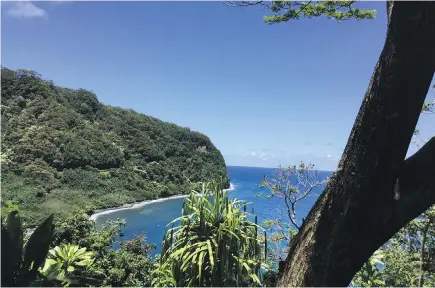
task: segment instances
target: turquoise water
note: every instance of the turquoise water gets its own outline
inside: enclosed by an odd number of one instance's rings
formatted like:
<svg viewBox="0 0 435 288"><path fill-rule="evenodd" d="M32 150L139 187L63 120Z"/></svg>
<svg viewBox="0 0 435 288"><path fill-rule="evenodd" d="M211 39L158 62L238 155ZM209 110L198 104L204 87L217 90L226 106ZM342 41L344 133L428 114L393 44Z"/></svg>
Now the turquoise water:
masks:
<svg viewBox="0 0 435 288"><path fill-rule="evenodd" d="M128 240L143 231L146 232L148 243L155 243L157 247L153 254L159 253L161 248L161 243L165 227L171 220L180 216L183 198L177 198L148 204L142 207L131 209L117 211L112 213L99 216L96 221L97 225L104 223L109 219L113 220L119 218L126 220L127 225L124 229L124 233L123 240ZM227 169L234 188L229 194L230 199L236 198L253 203L248 206L248 212L254 207L254 211L258 218L259 223L266 219L275 219L279 217L286 219L283 198L275 198L267 199L255 197L260 192L266 193L267 191L258 187L258 185L262 180L265 175L272 176L274 169L268 168L240 167L230 166ZM303 217L307 214L317 198L316 196L312 196L306 198L297 205L297 220L300 222ZM322 171L318 171L318 178L322 180L329 176L331 176L332 172ZM320 187L313 191L318 195L324 189Z"/></svg>

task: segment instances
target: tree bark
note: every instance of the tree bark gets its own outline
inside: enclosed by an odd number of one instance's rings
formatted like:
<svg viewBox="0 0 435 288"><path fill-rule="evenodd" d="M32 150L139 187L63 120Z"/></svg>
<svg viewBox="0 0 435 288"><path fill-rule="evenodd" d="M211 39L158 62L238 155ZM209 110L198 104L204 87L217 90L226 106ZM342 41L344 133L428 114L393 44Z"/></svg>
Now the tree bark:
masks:
<svg viewBox="0 0 435 288"><path fill-rule="evenodd" d="M405 225L435 203L435 139L431 139L423 148L408 160L404 161L409 145L434 73L435 65L435 2L388 2L388 29L385 43L337 170L305 220L299 232L292 242L286 262L285 270L278 282L278 286L347 286L355 274L376 250Z"/></svg>
<svg viewBox="0 0 435 288"><path fill-rule="evenodd" d="M422 287L424 283L424 265L425 253L425 249L427 234L429 227L430 223L431 224L429 220L425 223L423 230L421 239L420 256L420 265L419 278L418 287Z"/></svg>

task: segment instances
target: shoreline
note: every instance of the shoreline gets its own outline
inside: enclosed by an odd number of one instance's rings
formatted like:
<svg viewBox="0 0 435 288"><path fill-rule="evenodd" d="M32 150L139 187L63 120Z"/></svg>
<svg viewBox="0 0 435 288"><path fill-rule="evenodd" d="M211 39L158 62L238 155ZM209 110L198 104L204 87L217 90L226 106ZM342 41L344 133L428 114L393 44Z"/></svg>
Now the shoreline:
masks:
<svg viewBox="0 0 435 288"><path fill-rule="evenodd" d="M179 195L174 195L169 197L156 199L154 200L147 200L139 202L133 203L128 203L121 206L104 209L99 209L94 211L96 212L90 216L89 220L95 221L97 220L99 216L109 214L120 211L125 210L140 208L141 208L150 204L167 201L170 200L175 199L186 198L190 195L188 194L183 194ZM231 191L235 190L236 187L230 181L230 187L227 189L223 189L226 191Z"/></svg>

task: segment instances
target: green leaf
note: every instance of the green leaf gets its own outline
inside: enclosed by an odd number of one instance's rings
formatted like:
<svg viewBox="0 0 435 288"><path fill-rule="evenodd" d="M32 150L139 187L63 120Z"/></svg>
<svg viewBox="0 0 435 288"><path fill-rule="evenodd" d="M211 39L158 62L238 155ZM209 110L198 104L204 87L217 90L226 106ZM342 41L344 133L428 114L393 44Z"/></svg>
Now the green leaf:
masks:
<svg viewBox="0 0 435 288"><path fill-rule="evenodd" d="M209 256L210 261L211 265L211 269L215 268L214 267L214 258L212 250L212 246L210 240L207 240L207 244Z"/></svg>
<svg viewBox="0 0 435 288"><path fill-rule="evenodd" d="M43 268L39 270L42 274L49 277L53 275L57 275L61 266L61 264L57 262L53 259L47 259L45 262Z"/></svg>
<svg viewBox="0 0 435 288"><path fill-rule="evenodd" d="M246 262L243 262L241 263L248 273L251 273L252 271L252 270Z"/></svg>
<svg viewBox="0 0 435 288"><path fill-rule="evenodd" d="M205 254L203 251L202 251L199 256L198 263L199 277L198 275L199 283L201 283L202 267Z"/></svg>
<svg viewBox="0 0 435 288"><path fill-rule="evenodd" d="M29 279L33 279L39 267L43 264L48 253L49 247L51 243L53 234L54 227L53 222L54 214L52 214L38 226L30 237L26 246L23 263L22 270L23 275L29 274ZM28 272L31 266L32 264L32 269Z"/></svg>
<svg viewBox="0 0 435 288"><path fill-rule="evenodd" d="M12 261L2 261L1 266L1 284L6 287L12 286L16 285L14 276L16 267ZM1 222L1 253L2 259L12 259L16 256L13 251L7 248L13 245L11 241L7 230L5 226Z"/></svg>
<svg viewBox="0 0 435 288"><path fill-rule="evenodd" d="M7 233L5 234L9 236L10 243L7 248L10 256L9 260L11 264L16 265L22 260L23 238L23 233L21 217L19 215L17 211L11 211L8 216L7 223Z"/></svg>
<svg viewBox="0 0 435 288"><path fill-rule="evenodd" d="M255 282L260 285L261 285L261 282L260 279L257 277L258 276L252 273L249 274L249 275L254 281Z"/></svg>

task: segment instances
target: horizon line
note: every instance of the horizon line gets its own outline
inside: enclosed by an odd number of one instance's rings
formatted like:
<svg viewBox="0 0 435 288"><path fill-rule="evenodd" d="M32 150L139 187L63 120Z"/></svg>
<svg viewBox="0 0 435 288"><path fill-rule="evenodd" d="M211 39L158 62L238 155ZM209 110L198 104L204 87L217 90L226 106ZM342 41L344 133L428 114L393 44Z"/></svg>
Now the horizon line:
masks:
<svg viewBox="0 0 435 288"><path fill-rule="evenodd" d="M236 165L229 165L227 164L224 166L229 167L236 167L247 168L251 168L268 169L279 169L279 167L269 167L253 166ZM312 170L322 172L333 172L336 170L329 170L313 169L306 169L308 170Z"/></svg>

